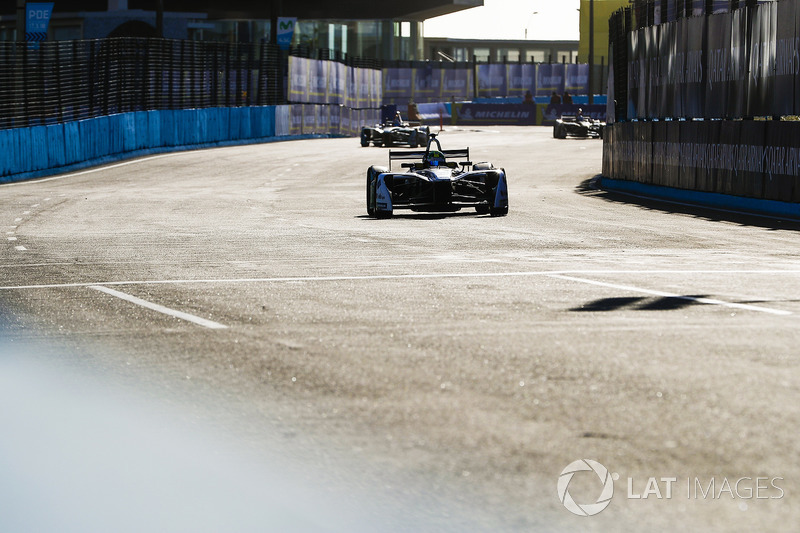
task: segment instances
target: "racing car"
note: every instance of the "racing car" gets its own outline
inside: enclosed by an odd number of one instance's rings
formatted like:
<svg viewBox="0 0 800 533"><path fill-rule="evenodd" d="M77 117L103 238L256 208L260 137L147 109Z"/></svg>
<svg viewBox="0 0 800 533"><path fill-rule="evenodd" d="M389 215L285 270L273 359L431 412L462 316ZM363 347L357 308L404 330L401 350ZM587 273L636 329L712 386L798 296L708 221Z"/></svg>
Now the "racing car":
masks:
<svg viewBox="0 0 800 533"><path fill-rule="evenodd" d="M557 119L553 131L553 137L559 139L565 139L569 136L580 137L594 137L602 139L605 123L582 115L582 112L579 108L577 114L573 115L562 115L560 119Z"/></svg>
<svg viewBox="0 0 800 533"><path fill-rule="evenodd" d="M488 214L492 216L503 216L508 214L508 190L505 170L486 162L472 164L469 160L469 148L443 151L436 134L430 134L426 150L389 151L389 167L370 166L366 178L366 202L368 215L377 218L390 218L395 210L406 209L416 212L455 212L465 208L474 208L478 214ZM402 172L392 170L392 162L397 160L410 161L401 163Z"/></svg>
<svg viewBox="0 0 800 533"><path fill-rule="evenodd" d="M406 144L413 148L426 145L430 131L429 126L421 126L420 123L414 123L404 122L399 112L397 112L395 118L391 121L381 124L377 124L371 127L366 126L362 128L360 138L362 147L368 147L371 141L374 146L392 146L398 144Z"/></svg>

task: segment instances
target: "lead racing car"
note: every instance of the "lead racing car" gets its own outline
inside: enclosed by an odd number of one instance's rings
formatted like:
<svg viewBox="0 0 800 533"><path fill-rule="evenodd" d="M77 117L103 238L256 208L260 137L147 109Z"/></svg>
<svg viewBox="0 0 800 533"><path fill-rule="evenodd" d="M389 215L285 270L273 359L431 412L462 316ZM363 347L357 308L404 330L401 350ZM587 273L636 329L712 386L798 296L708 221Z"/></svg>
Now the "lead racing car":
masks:
<svg viewBox="0 0 800 533"><path fill-rule="evenodd" d="M443 151L435 134L431 134L425 150L389 151L389 168L372 166L367 170L366 185L367 215L377 218L389 218L397 209L408 209L415 212L455 212L465 208L474 208L478 214L488 214L492 216L505 216L508 212L508 190L505 170L486 162L472 164L469 160L469 148ZM405 171L392 171L392 162L397 160L412 161L400 163Z"/></svg>
<svg viewBox="0 0 800 533"><path fill-rule="evenodd" d="M430 128L419 123L404 122L398 111L395 116L394 120L381 124L377 124L370 127L366 126L362 128L360 136L361 147L367 147L371 143L375 146L393 146L399 144L406 144L413 148L420 146L426 146L430 132Z"/></svg>

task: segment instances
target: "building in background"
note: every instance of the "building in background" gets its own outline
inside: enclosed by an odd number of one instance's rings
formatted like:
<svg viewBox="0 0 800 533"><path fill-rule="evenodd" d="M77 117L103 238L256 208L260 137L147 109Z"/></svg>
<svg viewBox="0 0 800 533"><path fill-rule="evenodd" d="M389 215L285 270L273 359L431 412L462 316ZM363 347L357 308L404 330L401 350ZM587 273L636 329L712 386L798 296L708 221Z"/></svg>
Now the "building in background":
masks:
<svg viewBox="0 0 800 533"><path fill-rule="evenodd" d="M609 20L612 14L620 9L631 5L629 0L581 0L580 5L580 38L578 50L578 60L582 63L589 63L589 44L593 34L590 30L590 3L593 1L594 17L593 33L594 45L594 61L595 65L608 64L609 36Z"/></svg>
<svg viewBox="0 0 800 533"><path fill-rule="evenodd" d="M401 2L378 2L367 0L353 0L346 2L332 2L325 0L228 0L222 3L204 0L57 0L48 33L48 40L94 39L117 36L133 36L142 37L159 36L159 25L164 38L240 42L275 41L272 29L278 17L294 17L298 19L292 44L313 49L327 49L338 54L387 60L424 60L423 22L427 19L482 5L484 0L405 0ZM17 40L17 0L0 0L0 40Z"/></svg>
<svg viewBox="0 0 800 533"><path fill-rule="evenodd" d="M494 40L477 40L430 37L425 39L425 59L435 61L439 60L461 62L468 62L474 59L478 62L497 62L574 63L578 57L578 41Z"/></svg>

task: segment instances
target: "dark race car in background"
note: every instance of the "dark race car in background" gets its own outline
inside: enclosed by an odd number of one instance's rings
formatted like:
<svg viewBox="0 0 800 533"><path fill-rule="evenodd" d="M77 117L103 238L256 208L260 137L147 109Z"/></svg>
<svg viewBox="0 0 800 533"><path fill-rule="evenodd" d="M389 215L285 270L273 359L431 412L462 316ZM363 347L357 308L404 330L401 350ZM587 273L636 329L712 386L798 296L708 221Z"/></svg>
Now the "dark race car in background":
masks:
<svg viewBox="0 0 800 533"><path fill-rule="evenodd" d="M565 139L569 136L578 137L593 137L602 139L605 122L591 118L591 117L582 115L580 109L575 115L562 114L560 118L556 120L553 131L553 137L559 139Z"/></svg>
<svg viewBox="0 0 800 533"><path fill-rule="evenodd" d="M392 146L401 144L409 146L413 148L419 146L427 146L430 129L428 126L423 126L419 123L409 122L404 122L398 112L394 120L381 124L377 124L373 126L366 126L362 128L360 137L361 147L367 147L371 143L375 146Z"/></svg>
<svg viewBox="0 0 800 533"><path fill-rule="evenodd" d="M469 149L443 150L435 134L431 134L425 150L389 151L389 168L372 166L367 170L366 199L368 216L379 218L390 218L397 209L406 209L417 212L456 212L463 208L474 208L478 214L489 214L493 216L505 216L508 212L508 191L505 170L486 162L473 164L469 160ZM400 164L404 171L392 171L392 162L396 160L414 161Z"/></svg>

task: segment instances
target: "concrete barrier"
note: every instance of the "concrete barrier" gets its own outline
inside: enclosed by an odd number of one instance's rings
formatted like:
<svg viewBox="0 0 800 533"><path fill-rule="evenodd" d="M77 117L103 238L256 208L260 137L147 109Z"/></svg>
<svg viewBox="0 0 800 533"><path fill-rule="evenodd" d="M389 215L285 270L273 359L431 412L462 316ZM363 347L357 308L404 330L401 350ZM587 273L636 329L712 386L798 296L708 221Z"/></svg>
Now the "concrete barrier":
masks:
<svg viewBox="0 0 800 533"><path fill-rule="evenodd" d="M726 195L751 199L795 203L800 202L800 121L729 120L709 121L634 121L609 125L604 132L603 175L618 187L624 182L629 182L686 191Z"/></svg>
<svg viewBox="0 0 800 533"><path fill-rule="evenodd" d="M0 183L17 181L80 169L132 157L170 151L260 142L289 137L290 106L256 106L258 107L146 111L112 115L46 126L0 130ZM335 134L331 131L310 135L301 135L302 138Z"/></svg>

